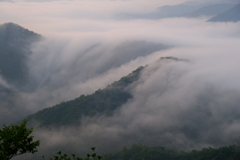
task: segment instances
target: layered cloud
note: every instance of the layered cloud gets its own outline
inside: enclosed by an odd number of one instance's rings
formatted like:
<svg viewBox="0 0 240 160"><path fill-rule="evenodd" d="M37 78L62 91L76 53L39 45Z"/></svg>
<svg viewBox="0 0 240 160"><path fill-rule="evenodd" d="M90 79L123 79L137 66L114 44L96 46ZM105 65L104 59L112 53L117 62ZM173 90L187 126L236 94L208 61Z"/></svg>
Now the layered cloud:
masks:
<svg viewBox="0 0 240 160"><path fill-rule="evenodd" d="M200 19L196 20L180 19L168 19L161 22L161 28L173 33L167 37L164 32L145 40L154 39L153 43L158 43L162 42L162 37L166 37L167 45L171 42L175 47L169 50L157 51L144 57L138 58L115 69L109 71L101 75L102 79L98 77L92 81L87 81L94 84L103 82L116 73L124 74L124 72L132 69L138 65L148 64L138 82L133 85L129 90L134 97L118 110L113 117L107 118L105 117L83 118L81 127L75 128L69 128L53 129L52 131L40 130L35 136L42 140L44 146L41 153L46 153L49 148L54 151L67 147L65 151L74 152L78 152L78 148L88 148L96 145L100 152L109 152L119 150L124 146L130 146L131 144L140 142L147 145L159 145L173 149L183 149L188 150L211 146L215 147L224 145L239 144L238 128L239 122L238 116L240 111L238 106L240 93L239 82L240 75L238 71L239 35L238 23L208 23ZM165 56L172 56L190 60L188 61L157 60ZM172 25L177 22L178 27ZM87 151L83 149L82 152Z"/></svg>
<svg viewBox="0 0 240 160"><path fill-rule="evenodd" d="M235 143L239 144L238 128L239 124L239 102L240 90L239 83L240 79L239 66L240 23L219 23L205 22L209 17L195 19L179 18L173 18L157 20L140 19L136 20L115 20L115 15L120 12L145 13L152 11L165 3L176 4L176 1L164 2L152 1L136 1L68 1L36 3L21 2L11 3L1 2L0 9L0 23L12 21L45 36L44 40L31 46L32 55L29 59L28 64L33 81L33 91L29 93L20 93L22 106L27 110L22 113L32 113L40 109L48 107L57 103L77 97L82 94L89 94L100 88L104 87L140 66L144 66L148 64L137 83L128 90L134 97L118 110L113 117L86 117L82 119L82 125L77 128L65 128L48 130L42 129L35 133L36 138L41 139L41 149L39 154L43 155L47 151L59 150L63 147L72 152L77 152L79 148L98 147L100 151L117 151L123 146L141 142L148 145L159 145L175 149L198 149L203 147L227 145ZM188 62L184 61L159 60L159 57L171 56L189 60Z"/></svg>

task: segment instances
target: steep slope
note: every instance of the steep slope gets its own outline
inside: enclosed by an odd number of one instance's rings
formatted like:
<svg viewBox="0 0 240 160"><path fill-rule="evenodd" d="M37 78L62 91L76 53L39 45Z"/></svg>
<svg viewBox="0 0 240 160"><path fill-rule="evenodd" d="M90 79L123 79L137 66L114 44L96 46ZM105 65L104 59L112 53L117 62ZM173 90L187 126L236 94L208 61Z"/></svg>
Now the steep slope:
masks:
<svg viewBox="0 0 240 160"><path fill-rule="evenodd" d="M38 41L41 37L41 36L22 27L16 24L12 23L7 23L0 25L0 72L2 77L11 83L15 84L16 85L21 85L26 84L28 73L27 64L26 66L27 56L31 53L29 48L32 43Z"/></svg>
<svg viewBox="0 0 240 160"><path fill-rule="evenodd" d="M34 123L37 122L37 125L42 126L54 126L71 125L75 125L80 124L80 118L83 116L92 116L98 114L103 114L108 116L112 114L114 110L122 105L129 99L133 96L127 91L127 87L138 79L141 73L142 66L127 76L124 77L103 89L103 90L99 89L94 93L90 95L82 95L76 99L61 103L52 107L44 109L34 114L27 117L28 120Z"/></svg>
<svg viewBox="0 0 240 160"><path fill-rule="evenodd" d="M0 25L0 114L0 124L4 124L16 121L18 120L19 116L24 116L28 113L22 114L25 110L24 108L21 108L21 97L18 91L20 91L23 86L28 84L28 72L27 61L28 57L31 53L29 48L32 43L38 41L41 37L41 36L22 27L16 24L12 23L7 23Z"/></svg>
<svg viewBox="0 0 240 160"><path fill-rule="evenodd" d="M88 95L82 95L76 99L65 102L63 102L52 107L47 108L37 112L37 113L28 116L27 118L33 126L46 127L60 126L71 125L77 125L81 124L80 119L84 116L89 116L91 117L95 115L100 115L111 116L115 110L132 98L129 88L135 87L134 83L137 83L140 77L142 72L145 67L140 67L135 70L127 76L123 77L118 81L116 81L109 85L104 89L100 89L92 94ZM163 61L188 61L184 59L180 59L173 57L162 57L154 63L160 63Z"/></svg>
<svg viewBox="0 0 240 160"><path fill-rule="evenodd" d="M235 22L240 21L240 4L239 4L237 5L236 5L230 9L208 20L208 21L213 22Z"/></svg>

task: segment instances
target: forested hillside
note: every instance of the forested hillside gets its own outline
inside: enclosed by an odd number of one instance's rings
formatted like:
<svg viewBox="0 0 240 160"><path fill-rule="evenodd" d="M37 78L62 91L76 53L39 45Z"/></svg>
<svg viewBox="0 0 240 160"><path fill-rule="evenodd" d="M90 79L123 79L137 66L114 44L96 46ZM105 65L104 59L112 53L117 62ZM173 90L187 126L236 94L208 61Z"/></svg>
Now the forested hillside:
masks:
<svg viewBox="0 0 240 160"><path fill-rule="evenodd" d="M81 124L80 119L84 116L89 116L91 117L99 114L107 116L111 116L115 110L121 106L129 100L132 96L130 92L128 91L128 87L139 79L142 71L145 67L140 67L128 75L123 77L119 80L114 82L103 89L100 89L89 95L82 95L79 97L69 101L63 102L52 107L46 108L37 112L37 113L28 116L27 119L34 125L41 127L48 127L70 125L77 125ZM174 61L183 61L188 62L184 59L180 59L173 57L162 57L158 60L161 61L167 60ZM155 62L158 63L158 61Z"/></svg>
<svg viewBox="0 0 240 160"><path fill-rule="evenodd" d="M27 117L28 121L37 122L37 126L54 126L71 125L75 125L80 124L80 118L83 116L93 116L97 114L102 114L108 116L112 114L114 110L122 105L133 96L127 91L127 87L134 82L138 80L142 70L145 67L140 67L134 71L130 74L124 77L108 86L104 89L100 89L92 94L88 95L82 95L76 99L61 103L52 107L44 109L34 114Z"/></svg>
<svg viewBox="0 0 240 160"><path fill-rule="evenodd" d="M96 147L96 153L102 156L107 160L240 160L240 84L239 60L240 42L240 11L239 0L185 0L181 1L173 0L123 0L119 1L109 0L70 0L63 1L49 0L7 0L15 3L0 2L0 127L18 125L25 117L28 123L27 127L31 127L34 131L32 135L40 143L39 150L33 155L20 155L12 160L42 160L42 155L47 159L57 159L54 155L60 151L65 154L85 158L91 147ZM25 136L21 133L8 146L13 146L17 139ZM6 138L11 137L15 131L8 130Z"/></svg>

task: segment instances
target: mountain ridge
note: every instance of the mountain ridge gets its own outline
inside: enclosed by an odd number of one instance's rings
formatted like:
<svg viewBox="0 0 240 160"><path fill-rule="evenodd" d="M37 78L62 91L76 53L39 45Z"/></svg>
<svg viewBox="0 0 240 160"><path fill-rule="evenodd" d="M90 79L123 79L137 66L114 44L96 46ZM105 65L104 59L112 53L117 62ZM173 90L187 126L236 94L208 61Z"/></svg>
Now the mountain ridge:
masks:
<svg viewBox="0 0 240 160"><path fill-rule="evenodd" d="M89 95L82 95L72 100L58 104L52 107L46 108L32 115L30 115L26 118L30 121L38 121L37 126L52 126L71 125L75 125L80 124L79 121L82 116L93 116L97 114L102 114L108 116L112 114L114 110L123 104L133 96L125 90L127 86L135 81L139 78L141 70L144 68L140 67L131 73L127 76L123 77L118 81L116 81L109 85L104 89L100 89Z"/></svg>
<svg viewBox="0 0 240 160"><path fill-rule="evenodd" d="M224 3L222 4L213 4L202 7L190 13L183 15L185 17L189 17L191 18L203 16L215 16L233 7L234 5L232 4Z"/></svg>
<svg viewBox="0 0 240 160"><path fill-rule="evenodd" d="M32 54L31 53L30 47L32 43L39 41L42 37L42 36L26 29L17 24L10 22L9 23L5 23L1 25L0 26L0 66L1 76L5 79L11 83L13 83L16 87L19 86L26 85L28 80L28 68L26 63L27 59L27 57Z"/></svg>
<svg viewBox="0 0 240 160"><path fill-rule="evenodd" d="M214 17L208 20L208 22L235 22L240 21L240 3L237 5L236 5L230 9L222 13L221 13Z"/></svg>
<svg viewBox="0 0 240 160"><path fill-rule="evenodd" d="M26 117L30 122L31 125L41 127L56 127L72 125L79 125L81 124L80 120L83 116L87 116L91 117L97 115L111 116L115 111L133 97L129 89L132 85L138 81L144 69L144 68L148 66L141 66L126 76L123 77L119 80L114 82L103 89L100 89L89 95L82 95L72 100L55 105L51 107L46 108ZM185 59L179 59L175 57L162 57L155 62L156 63L167 61L178 61L189 62Z"/></svg>

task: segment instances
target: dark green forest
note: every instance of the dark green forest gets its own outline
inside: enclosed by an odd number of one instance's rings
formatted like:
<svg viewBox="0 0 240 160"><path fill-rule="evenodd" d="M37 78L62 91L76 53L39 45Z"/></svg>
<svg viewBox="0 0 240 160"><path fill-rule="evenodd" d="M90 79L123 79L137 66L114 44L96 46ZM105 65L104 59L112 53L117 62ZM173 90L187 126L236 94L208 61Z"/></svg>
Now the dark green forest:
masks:
<svg viewBox="0 0 240 160"><path fill-rule="evenodd" d="M133 98L133 96L129 90L134 84L138 82L144 67L140 67L128 75L102 89L100 89L91 94L87 95L76 96L77 98L46 108L26 117L31 126L51 128L55 127L81 125L81 118L85 117L102 116L112 116L120 107ZM39 40L41 36L37 34L12 23L8 23L0 26L0 75L8 82L14 86L20 86L18 89L29 83L28 80L28 73L27 58L31 53L29 46L34 42ZM128 147L123 146L120 152L103 154L104 160L240 160L240 146L231 145L218 148L204 148L200 150L182 151L171 150L160 146L147 146L140 144L133 144L132 146ZM14 106L13 100L16 93L11 87L1 86L0 84L0 100L7 104L6 106ZM183 133L192 132L193 137L198 134L201 127L196 125L193 131L189 130L190 126L179 126L179 128ZM187 61L187 60L170 57L163 57L159 60L164 60ZM4 136L14 135L13 132L2 132ZM0 145L0 154L3 150L3 145ZM13 140L13 144L17 142L14 136ZM37 152L37 150L32 150L31 154ZM20 139L22 134L16 136ZM20 146L26 147L26 142L25 144ZM24 122L24 129L26 125L26 122ZM14 125L9 126L14 129ZM27 132L31 134L32 128L31 130ZM1 138L0 142L5 142ZM37 142L35 146L40 145ZM53 155L52 151L48 151ZM116 144L116 146L122 146L117 144ZM208 123L211 121L205 121ZM83 148L79 148L80 151ZM6 146L11 146L12 144Z"/></svg>
<svg viewBox="0 0 240 160"><path fill-rule="evenodd" d="M52 107L47 108L27 117L30 122L36 122L39 127L63 126L64 125L76 125L80 124L80 118L83 116L93 116L99 114L107 116L111 116L116 109L128 101L133 96L127 91L127 87L134 82L138 80L141 72L144 67L140 67L128 75L115 82L108 86L104 89L100 89L92 94L88 95L82 95L79 97L69 101L61 103Z"/></svg>
<svg viewBox="0 0 240 160"><path fill-rule="evenodd" d="M114 153L109 153L99 157L103 158L103 160L239 160L240 158L240 147L235 145L227 146L216 148L204 148L200 150L184 151L178 151L170 150L160 146L155 147L151 147L140 144L133 144L128 150L128 148L124 146L121 151ZM70 154L72 155L65 154L65 158L62 153L63 152L59 152L54 156L56 160L62 157L62 160L74 160L75 154ZM86 159L87 160L93 159L97 159L97 157L93 158L92 158L88 156L96 155L98 154L94 152L93 154L87 154Z"/></svg>
<svg viewBox="0 0 240 160"><path fill-rule="evenodd" d="M74 154L67 154L60 151L55 154L55 156L53 152L50 157L42 156L44 160L48 159L53 160L98 160L102 159L107 160L240 160L240 146L233 145L231 146L226 146L218 148L203 148L202 150L182 151L170 150L160 146L154 147L149 147L140 143L138 144L134 144L128 148L124 146L119 152L113 153L109 153L101 156L95 151L96 147L92 147L92 153L89 153L85 156L82 155L79 157L78 153ZM33 135L32 137L33 128L26 128L27 121L26 119L19 125L4 125L2 129L0 129L0 158L3 160L9 160L16 156L28 153L33 153L38 152L38 148L40 144L39 140L35 141Z"/></svg>
<svg viewBox="0 0 240 160"><path fill-rule="evenodd" d="M84 116L88 116L90 117L98 115L111 116L114 112L116 110L128 101L132 96L130 92L128 91L128 87L135 84L139 78L144 67L142 66L128 75L123 77L119 80L114 82L103 89L100 89L89 95L82 95L74 99L69 101L63 102L54 106L41 110L34 114L30 115L26 117L32 125L40 127L55 127L71 125L81 125L80 119ZM188 62L184 59L180 59L173 57L161 57L159 61L166 60L183 61Z"/></svg>
<svg viewBox="0 0 240 160"><path fill-rule="evenodd" d="M169 150L163 147L150 147L140 144L134 144L128 149L127 147L123 147L122 149L123 150L116 153L107 154L103 156L105 160L239 160L240 158L240 147L234 145L230 146L226 146L218 148L204 148L201 150L183 151L179 151Z"/></svg>

